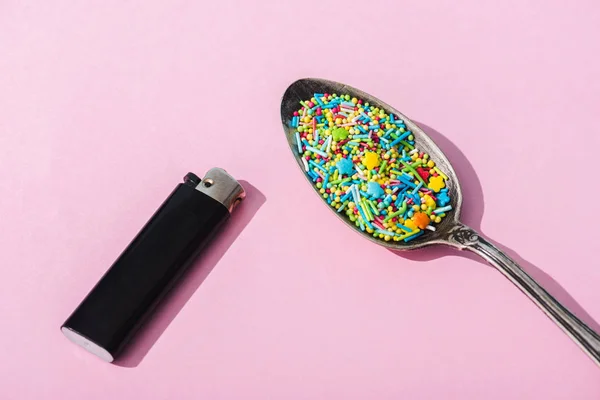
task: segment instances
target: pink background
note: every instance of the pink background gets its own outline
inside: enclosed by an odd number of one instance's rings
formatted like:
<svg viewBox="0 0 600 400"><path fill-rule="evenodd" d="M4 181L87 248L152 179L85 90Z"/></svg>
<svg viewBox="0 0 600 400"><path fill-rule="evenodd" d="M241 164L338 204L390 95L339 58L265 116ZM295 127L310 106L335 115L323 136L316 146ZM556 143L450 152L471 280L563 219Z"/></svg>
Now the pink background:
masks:
<svg viewBox="0 0 600 400"><path fill-rule="evenodd" d="M36 2L0 1L0 165L1 255L0 306L1 328L0 399L371 399L600 399L600 370L518 290L486 264L448 249L430 249L400 256L363 240L331 215L307 185L288 151L279 120L279 100L287 85L299 77L314 76L345 82L375 95L422 123L455 164L465 191L464 220L493 239L596 330L600 312L596 194L600 91L600 5L599 1L344 1L197 2L187 1ZM202 173L215 165L248 182L249 197L225 231L150 322L118 365L105 364L65 340L58 327L187 171Z"/></svg>

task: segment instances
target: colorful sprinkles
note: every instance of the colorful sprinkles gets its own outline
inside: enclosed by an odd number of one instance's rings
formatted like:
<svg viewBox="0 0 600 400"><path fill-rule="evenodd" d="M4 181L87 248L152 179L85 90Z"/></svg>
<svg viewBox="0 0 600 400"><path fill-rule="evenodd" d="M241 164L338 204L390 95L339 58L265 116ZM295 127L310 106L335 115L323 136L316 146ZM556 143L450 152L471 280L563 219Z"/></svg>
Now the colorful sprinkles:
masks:
<svg viewBox="0 0 600 400"><path fill-rule="evenodd" d="M407 127L403 120L394 115L351 96L325 93L315 93L311 99L300 101L301 108L293 113L291 121L297 147L306 173L328 204L344 215L360 229L383 241L401 241L408 242L424 234L426 230L435 231L435 227L452 209L447 183L448 177L438 169L429 155L419 150L413 134Z"/></svg>

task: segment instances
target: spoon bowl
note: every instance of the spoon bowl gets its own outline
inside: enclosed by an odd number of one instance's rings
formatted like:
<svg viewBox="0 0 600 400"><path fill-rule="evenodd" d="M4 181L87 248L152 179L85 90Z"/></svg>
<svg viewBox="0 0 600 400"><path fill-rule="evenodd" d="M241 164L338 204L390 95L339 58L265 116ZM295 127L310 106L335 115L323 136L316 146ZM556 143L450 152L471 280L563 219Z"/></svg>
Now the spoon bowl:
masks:
<svg viewBox="0 0 600 400"><path fill-rule="evenodd" d="M299 167L304 168L294 137L295 129L290 125L292 113L297 110L300 101L312 97L314 93L343 93L364 100L377 107L393 114L403 120L415 137L415 141L419 144L419 149L429 154L441 170L448 176L447 185L453 209L436 227L436 231L431 231L409 242L385 242L362 232L356 225L332 208L328 207L333 213L351 228L366 238L378 244L393 250L410 250L436 244L447 244L451 232L460 226L459 217L462 204L462 193L457 175L446 156L421 128L398 110L367 93L341 83L320 79L300 79L289 86L283 96L281 107L281 116L283 128L286 134L287 141ZM316 187L311 184L316 193L320 196ZM309 177L305 174L306 179L310 182Z"/></svg>
<svg viewBox="0 0 600 400"><path fill-rule="evenodd" d="M283 128L291 151L300 169L304 172L305 167L294 136L296 131L291 122L294 111L297 111L300 101L312 98L315 93L347 94L356 98L361 99L402 119L415 138L415 145L422 151L426 152L437 165L449 178L446 182L451 201L452 209L437 226L435 231L429 231L409 242L395 241L384 241L364 232L348 219L330 207L334 214L356 232L379 245L395 250L410 250L436 244L448 245L463 250L468 250L482 257L506 277L526 295L578 345L596 364L600 367L600 336L553 297L512 259L474 230L461 223L459 218L462 204L462 194L458 178L448 159L429 136L416 124L396 109L369 94L344 84L327 80L306 78L298 80L288 87L283 96L280 109ZM304 175L323 202L323 199L306 174Z"/></svg>

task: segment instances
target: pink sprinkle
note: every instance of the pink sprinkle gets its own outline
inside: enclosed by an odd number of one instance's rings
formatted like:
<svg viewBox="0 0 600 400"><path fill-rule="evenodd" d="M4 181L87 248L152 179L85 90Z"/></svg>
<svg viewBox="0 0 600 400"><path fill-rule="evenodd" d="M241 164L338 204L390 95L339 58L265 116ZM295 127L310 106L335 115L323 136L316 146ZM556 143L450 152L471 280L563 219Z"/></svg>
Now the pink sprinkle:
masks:
<svg viewBox="0 0 600 400"><path fill-rule="evenodd" d="M307 105L310 107L308 108L312 108L314 106L314 102L313 104L310 100L308 103L307 101Z"/></svg>
<svg viewBox="0 0 600 400"><path fill-rule="evenodd" d="M379 221L381 220L375 219L372 223L378 227L379 228L383 230L385 230L385 228L381 222Z"/></svg>
<svg viewBox="0 0 600 400"><path fill-rule="evenodd" d="M329 193L327 194L331 193L331 190L330 189L326 189L326 193Z"/></svg>
<svg viewBox="0 0 600 400"><path fill-rule="evenodd" d="M318 116L322 115L322 112L321 108L317 108L316 113L317 117Z"/></svg>
<svg viewBox="0 0 600 400"><path fill-rule="evenodd" d="M299 116L299 113L296 111L294 111L293 115L295 116Z"/></svg>
<svg viewBox="0 0 600 400"><path fill-rule="evenodd" d="M322 140L321 138L319 141L319 144L323 144L324 142L323 138Z"/></svg>
<svg viewBox="0 0 600 400"><path fill-rule="evenodd" d="M328 93L324 93L324 97L328 97L330 95Z"/></svg>
<svg viewBox="0 0 600 400"><path fill-rule="evenodd" d="M317 178L317 182L322 182L322 178L318 177L320 178Z"/></svg>
<svg viewBox="0 0 600 400"><path fill-rule="evenodd" d="M358 100L358 104L363 104L363 101L362 100Z"/></svg>

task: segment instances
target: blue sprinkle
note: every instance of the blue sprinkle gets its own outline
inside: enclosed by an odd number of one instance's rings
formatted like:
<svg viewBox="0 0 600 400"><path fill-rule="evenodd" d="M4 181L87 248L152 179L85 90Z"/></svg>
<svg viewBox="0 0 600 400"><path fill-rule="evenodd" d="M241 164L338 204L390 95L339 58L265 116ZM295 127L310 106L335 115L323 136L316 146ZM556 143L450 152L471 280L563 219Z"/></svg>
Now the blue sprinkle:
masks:
<svg viewBox="0 0 600 400"><path fill-rule="evenodd" d="M397 228L398 227L403 230L407 232L412 232L412 230L411 229L407 227L402 224L397 224Z"/></svg>
<svg viewBox="0 0 600 400"><path fill-rule="evenodd" d="M436 214L438 214L446 212L452 210L452 206L444 206L446 207L441 207L433 211ZM439 200L439 197L438 198Z"/></svg>
<svg viewBox="0 0 600 400"><path fill-rule="evenodd" d="M298 150L298 154L301 155L302 153L302 143L300 138L300 134L297 132L295 133L296 137L296 141Z"/></svg>
<svg viewBox="0 0 600 400"><path fill-rule="evenodd" d="M353 162L345 158L343 158L335 164L340 174L353 175L354 171L353 164L354 166Z"/></svg>
<svg viewBox="0 0 600 400"><path fill-rule="evenodd" d="M374 182L369 182L367 185L367 193L371 196L376 199L380 198L384 195L384 191L378 183Z"/></svg>
<svg viewBox="0 0 600 400"><path fill-rule="evenodd" d="M415 189L414 189L412 193L413 193L413 194L418 192L421 187L423 186L423 182L419 182L419 183Z"/></svg>
<svg viewBox="0 0 600 400"><path fill-rule="evenodd" d="M352 195L352 191L350 191L342 197L341 198L341 202L344 202L349 199Z"/></svg>
<svg viewBox="0 0 600 400"><path fill-rule="evenodd" d="M327 153L323 152L318 149L311 146L306 146L306 150L310 151L323 157L328 157Z"/></svg>
<svg viewBox="0 0 600 400"><path fill-rule="evenodd" d="M408 132L406 132L404 133L396 139L389 145L394 146L398 144L407 137L408 137L410 133Z"/></svg>
<svg viewBox="0 0 600 400"><path fill-rule="evenodd" d="M442 207L447 205L450 201L450 197L448 196L447 191L448 190L444 189L437 195L437 204Z"/></svg>
<svg viewBox="0 0 600 400"><path fill-rule="evenodd" d="M397 195L397 199L395 203L396 207L399 207L402 202L404 201L405 195L406 194L402 194L398 196Z"/></svg>
<svg viewBox="0 0 600 400"><path fill-rule="evenodd" d="M408 242L420 236L424 233L424 231L420 231L420 232L405 239L404 238L404 242Z"/></svg>
<svg viewBox="0 0 600 400"><path fill-rule="evenodd" d="M399 181L400 180L407 185L413 188L417 187L416 186L412 181L406 181L404 177L400 176L398 176Z"/></svg>
<svg viewBox="0 0 600 400"><path fill-rule="evenodd" d="M320 165L316 163L312 160L311 161L310 159L309 164L314 166L319 169L325 172L326 174L327 172L327 170L323 167Z"/></svg>

